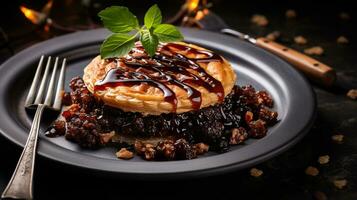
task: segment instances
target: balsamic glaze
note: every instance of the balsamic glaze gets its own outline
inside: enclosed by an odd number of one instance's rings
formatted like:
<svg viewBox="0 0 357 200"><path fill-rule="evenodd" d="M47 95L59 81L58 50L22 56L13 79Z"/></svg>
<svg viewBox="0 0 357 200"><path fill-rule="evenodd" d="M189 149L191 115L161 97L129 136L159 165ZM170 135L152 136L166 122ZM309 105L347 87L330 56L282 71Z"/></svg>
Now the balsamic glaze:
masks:
<svg viewBox="0 0 357 200"><path fill-rule="evenodd" d="M196 49L185 45L173 43L169 43L164 45L160 45L158 50L155 55L151 58L145 53L144 48L139 44L136 45L127 57L108 60L116 62L117 66L116 68L109 70L103 80L97 82L94 88L95 91L99 90L103 90L108 87L127 86L131 86L145 83L151 86L158 88L163 92L165 101L171 103L173 106L173 111L176 111L177 105L176 94L166 85L175 85L185 90L187 93L194 110L198 110L200 108L202 101L201 93L189 85L196 85L204 87L207 90L216 94L221 103L224 99L224 89L221 82L209 75L198 63L206 63L216 61L222 62L222 59L219 55L209 51ZM204 55L204 58L189 58L177 52L184 52L188 54L200 55ZM189 72L194 71L195 73Z"/></svg>

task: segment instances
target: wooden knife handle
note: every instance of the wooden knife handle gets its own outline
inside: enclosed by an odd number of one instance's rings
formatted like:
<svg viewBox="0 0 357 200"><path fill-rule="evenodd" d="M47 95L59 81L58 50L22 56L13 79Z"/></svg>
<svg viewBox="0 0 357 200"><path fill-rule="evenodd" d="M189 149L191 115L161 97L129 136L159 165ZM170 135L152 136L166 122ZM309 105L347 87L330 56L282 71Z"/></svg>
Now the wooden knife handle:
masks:
<svg viewBox="0 0 357 200"><path fill-rule="evenodd" d="M336 78L336 74L334 70L330 67L306 55L287 47L265 38L257 38L256 43L259 46L277 55L285 60L302 72L311 79L320 83L326 86L331 86L334 82Z"/></svg>

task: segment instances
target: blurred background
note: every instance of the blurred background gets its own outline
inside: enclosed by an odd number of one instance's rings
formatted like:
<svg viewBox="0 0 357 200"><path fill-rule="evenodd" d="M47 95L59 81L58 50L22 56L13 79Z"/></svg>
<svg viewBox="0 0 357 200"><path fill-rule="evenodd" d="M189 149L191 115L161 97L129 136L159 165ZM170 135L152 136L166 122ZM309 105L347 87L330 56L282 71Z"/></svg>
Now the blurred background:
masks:
<svg viewBox="0 0 357 200"><path fill-rule="evenodd" d="M54 36L74 31L96 28L101 25L96 14L102 9L111 5L119 5L126 6L141 19L147 10L152 4L157 3L163 12L164 20L172 21L185 3L189 3L192 9L196 5L203 5L223 18L227 24L243 32L247 32L256 36L264 36L274 31L280 31L282 42L289 42L293 36L309 34L314 42L324 42L321 37L325 38L329 40L334 40L341 35L350 38L355 36L355 27L349 24L353 23L354 6L347 0L320 1L298 0L287 0L283 1L277 0L234 1L222 0L201 1L197 0L121 0L114 1L105 0L14 0L5 2L0 8L1 13L0 24L0 36L1 54L0 61L4 61L9 54L4 47L11 48L14 52L19 48L23 48L27 46ZM256 14L266 16L269 23L265 26L258 26L251 22L251 17ZM286 14L287 10L293 10L296 15L292 20L287 20ZM30 9L37 11L41 14L31 13ZM177 20L176 25L181 25Z"/></svg>
<svg viewBox="0 0 357 200"><path fill-rule="evenodd" d="M199 23L207 12L212 12L218 15L231 27L254 36L266 36L302 52L308 48L316 46L323 48L323 53L317 53L311 56L334 68L337 72L338 78L351 87L357 88L357 64L356 26L357 10L353 1L343 0L322 1L310 0L240 0L236 1L220 0L203 1L167 0L119 0L115 1L103 0L12 0L2 2L0 8L0 63L25 48L53 37L77 31L102 27L96 13L109 5L126 6L141 19L150 6L157 3L161 9L165 20L178 25L191 26L204 29L208 28ZM73 197L92 199L97 196L101 199L117 199L122 196L142 195L150 197L165 196L187 197L187 193L195 191L202 196L207 195L221 199L227 195L233 195L238 198L249 194L251 198L270 199L357 199L357 121L357 103L346 96L346 91L321 87L311 82L318 99L318 115L314 127L306 137L293 148L277 157L256 167L264 172L260 177L251 176L249 169L227 175L199 180L187 180L168 183L119 181L108 178L96 177L66 166L61 166L39 157L35 186L35 194L41 199L66 199L70 193ZM10 177L20 153L21 149L0 136L0 191L2 191ZM323 165L319 164L318 157L329 155L329 162ZM318 169L318 175L313 176L305 170L310 166ZM335 184L337 180L345 180L346 184L340 187ZM342 140L338 141L338 135L342 135Z"/></svg>

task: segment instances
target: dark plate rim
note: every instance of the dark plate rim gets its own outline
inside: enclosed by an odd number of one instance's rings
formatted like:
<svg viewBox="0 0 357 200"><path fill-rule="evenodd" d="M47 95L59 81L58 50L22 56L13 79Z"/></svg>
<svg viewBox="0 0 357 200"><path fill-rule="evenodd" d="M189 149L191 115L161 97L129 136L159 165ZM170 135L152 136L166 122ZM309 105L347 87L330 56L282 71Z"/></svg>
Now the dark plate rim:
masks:
<svg viewBox="0 0 357 200"><path fill-rule="evenodd" d="M140 168L132 169L124 163L120 166L114 167L115 163L109 160L105 163L110 166L105 166L99 162L104 159L89 156L58 147L42 140L39 145L38 152L41 156L63 163L92 170L113 173L134 178L141 179L145 177L164 178L176 178L193 177L213 175L232 171L248 167L264 161L274 156L279 154L295 144L307 133L312 126L316 115L316 97L311 87L305 78L287 63L274 55L259 48L247 43L228 36L210 32L185 28L181 28L182 32L187 36L189 41L193 40L199 43L210 42L220 43L227 46L227 49L234 49L234 45L239 45L239 47L247 51L247 55L252 54L260 60L264 59L281 67L281 70L291 75L298 86L298 88L303 90L304 97L304 104L307 108L302 115L304 118L300 123L295 133L284 141L272 142L269 150L239 162L233 162L229 164L220 164L220 157L227 155L227 153L201 159L188 160L184 161L156 162L149 162ZM0 82L0 109L4 109L8 111L5 100L2 96L6 95L3 85L11 81L11 77L19 70L15 67L9 68L9 66L26 66L25 62L34 61L42 54L52 55L53 53L63 52L74 46L79 47L97 43L97 41L105 37L108 33L105 29L97 29L96 30L84 31L70 34L58 37L39 43L20 52L3 63L0 68L0 74L6 74L9 76L3 76ZM1 112L0 129L1 134L14 143L22 147L24 146L25 140L9 134L9 130L16 131L22 130L8 122L13 122L11 116L5 115ZM216 158L216 163L212 163L209 158ZM30 57L31 55L31 59L18 59ZM113 168L108 167L113 165ZM250 154L249 152L244 152Z"/></svg>

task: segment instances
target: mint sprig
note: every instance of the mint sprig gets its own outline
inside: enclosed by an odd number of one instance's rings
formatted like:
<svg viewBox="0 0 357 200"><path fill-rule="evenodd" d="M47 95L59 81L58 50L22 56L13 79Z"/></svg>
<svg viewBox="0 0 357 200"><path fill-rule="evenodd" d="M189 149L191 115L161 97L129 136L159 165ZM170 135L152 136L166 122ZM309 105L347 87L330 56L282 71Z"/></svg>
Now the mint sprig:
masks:
<svg viewBox="0 0 357 200"><path fill-rule="evenodd" d="M120 6L113 6L105 9L98 13L98 15L103 22L104 27L105 27L114 33L106 39L101 46L100 50L100 54L103 59L123 56L129 53L134 46L136 41L139 39L148 55L151 56L155 55L159 42L171 42L183 40L183 37L179 30L174 26L169 24L162 24L162 16L159 8L156 4L149 8L144 17L144 25L140 27L137 17L131 13L128 8Z"/></svg>
<svg viewBox="0 0 357 200"><path fill-rule="evenodd" d="M182 36L180 32L176 29L176 27L170 24L161 24L157 26L156 27L153 31L153 34L157 36L161 42L172 42L182 40Z"/></svg>
<svg viewBox="0 0 357 200"><path fill-rule="evenodd" d="M149 8L145 15L144 19L144 23L146 27L146 28L151 29L149 28L155 27L160 24L161 24L162 20L161 10L159 8L156 4Z"/></svg>
<svg viewBox="0 0 357 200"><path fill-rule="evenodd" d="M127 33L131 31L136 28L139 28L139 25L138 20L135 15L132 14L127 7L117 6L113 6L105 9L99 12L98 15L101 19L103 21L104 27L115 33Z"/></svg>

